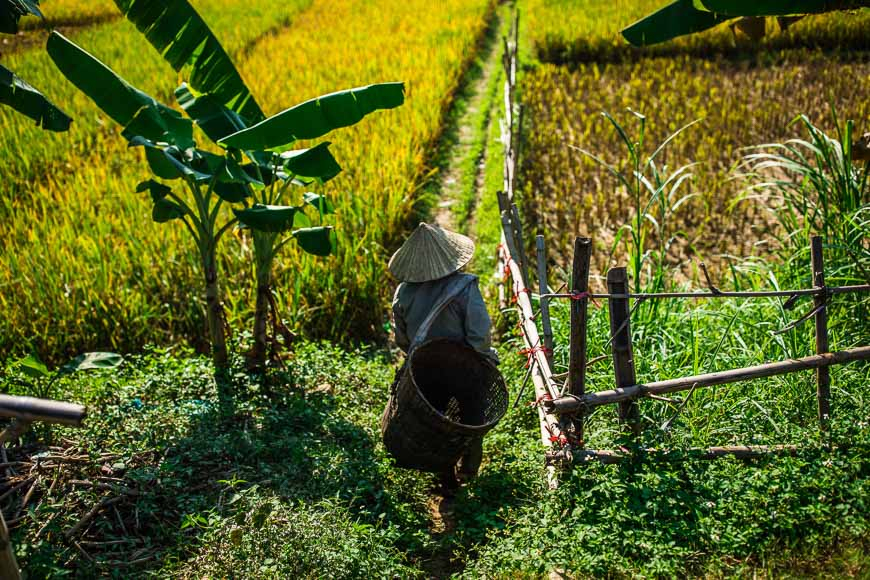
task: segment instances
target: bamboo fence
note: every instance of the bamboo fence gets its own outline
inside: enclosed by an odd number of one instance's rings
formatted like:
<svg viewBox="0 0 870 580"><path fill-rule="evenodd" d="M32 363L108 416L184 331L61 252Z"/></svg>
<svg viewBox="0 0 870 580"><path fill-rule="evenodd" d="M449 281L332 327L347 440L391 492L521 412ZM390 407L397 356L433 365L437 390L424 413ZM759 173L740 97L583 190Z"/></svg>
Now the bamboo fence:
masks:
<svg viewBox="0 0 870 580"><path fill-rule="evenodd" d="M592 244L589 238L575 238L570 286L567 292L551 292L548 285L545 241L543 236L536 236L536 269L540 311L535 315L530 286L528 260L520 215L514 200L522 130L522 108L516 101L517 57L519 18L515 15L509 38L504 38L504 120L500 131L504 153L503 191L497 193L502 225L501 242L498 249L497 275L503 275L505 283L499 286L500 307L506 308L509 296L516 307L524 347L520 352L527 357L527 373L517 399L521 399L527 380L532 379L542 442L547 449L550 484L556 486L555 467L592 459L611 464L631 458L632 451L585 449L583 428L584 420L591 410L601 405L616 404L619 408L619 419L636 436L641 430L637 400L644 398L658 398L667 393L690 391L681 403L681 409L696 388L731 383L812 369L816 371L818 419L823 434L828 430L830 415L830 366L861 360L870 360L870 345L837 352L828 352L827 307L833 296L870 291L870 284L835 287L825 286L822 239L816 235L811 241L812 287L789 290L722 291L713 284L703 264L701 268L706 280L706 291L641 293L629 292L626 268L612 268L607 274L607 293L589 292L589 268ZM813 308L779 332L793 328L812 318L815 325L815 355L743 368L639 384L636 377L631 332L631 301L674 299L742 299L780 297L787 298L783 308L790 309L801 295L813 297ZM606 300L610 319L610 344L614 367L615 389L588 393L585 389L587 314L588 301L594 299ZM569 359L567 380L560 386L552 369L554 341L549 313L549 300L571 299ZM674 454L664 450L644 449L651 457L712 459L728 456L747 458L768 454L794 453L799 447L788 445L767 446L729 446L690 450L686 453Z"/></svg>

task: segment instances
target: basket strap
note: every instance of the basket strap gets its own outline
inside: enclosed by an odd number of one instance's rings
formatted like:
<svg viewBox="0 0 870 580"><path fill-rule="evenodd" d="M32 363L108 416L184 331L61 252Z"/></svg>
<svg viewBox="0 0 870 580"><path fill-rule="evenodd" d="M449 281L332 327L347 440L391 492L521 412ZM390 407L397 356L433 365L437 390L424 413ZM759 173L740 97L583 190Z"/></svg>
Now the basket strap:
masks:
<svg viewBox="0 0 870 580"><path fill-rule="evenodd" d="M451 282L446 288L428 316L420 325L408 351L409 355L418 346L425 340L431 327L435 320L448 304L463 292L477 278L472 275L465 275Z"/></svg>

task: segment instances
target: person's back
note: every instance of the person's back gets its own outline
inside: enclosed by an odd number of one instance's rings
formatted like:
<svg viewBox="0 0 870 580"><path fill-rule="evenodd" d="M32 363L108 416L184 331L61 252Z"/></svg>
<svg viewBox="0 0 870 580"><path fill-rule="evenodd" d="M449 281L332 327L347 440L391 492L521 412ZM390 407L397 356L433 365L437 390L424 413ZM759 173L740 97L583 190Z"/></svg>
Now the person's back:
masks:
<svg viewBox="0 0 870 580"><path fill-rule="evenodd" d="M491 346L490 330L491 321L477 283L477 277L460 271L472 258L475 244L468 237L422 222L390 260L389 269L400 282L393 300L393 318L396 343L408 355L414 344L433 338L448 338L466 343L483 356L498 364L498 358ZM459 473L469 477L476 474L482 458L482 436L466 450L459 464ZM426 336L416 336L438 303L442 303L450 291L458 287L462 288L437 315L426 332ZM448 488L456 483L456 476L452 469L442 475L442 480ZM465 414L481 414L480 406L471 401L466 405ZM483 418L469 416L468 419L483 423Z"/></svg>
<svg viewBox="0 0 870 580"><path fill-rule="evenodd" d="M421 325L429 315L433 306L445 292L449 286L459 280L465 280L467 285L442 311L433 321L426 338L448 338L466 343L483 355L497 363L498 359L491 347L490 329L491 321L478 286L477 276L460 272L455 272L442 278L426 282L402 282L397 288L393 302L393 312L396 343L406 354Z"/></svg>

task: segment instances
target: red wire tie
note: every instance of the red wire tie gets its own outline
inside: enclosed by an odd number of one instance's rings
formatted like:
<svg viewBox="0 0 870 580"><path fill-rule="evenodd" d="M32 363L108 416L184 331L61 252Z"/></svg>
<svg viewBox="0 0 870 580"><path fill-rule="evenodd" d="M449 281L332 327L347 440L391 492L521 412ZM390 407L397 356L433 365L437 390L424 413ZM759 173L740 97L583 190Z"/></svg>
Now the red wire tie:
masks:
<svg viewBox="0 0 870 580"><path fill-rule="evenodd" d="M563 434L558 435L554 435L552 431L548 425L544 425L549 435L549 441L552 443L557 443L564 446L568 443L567 437Z"/></svg>
<svg viewBox="0 0 870 580"><path fill-rule="evenodd" d="M538 407L541 403L543 401L548 400L552 400L552 398L550 394L549 393L545 393L539 397L529 404L530 407Z"/></svg>
<svg viewBox="0 0 870 580"><path fill-rule="evenodd" d="M595 307L600 309L601 305L593 298L590 292L585 291L583 292L574 292L570 293L569 298L573 301L578 301L584 299L589 299Z"/></svg>
<svg viewBox="0 0 870 580"><path fill-rule="evenodd" d="M525 355L527 356L527 360L525 368L530 368L533 361L535 353L540 352L547 353L551 353L552 351L544 346L536 346L534 347L520 350L518 354Z"/></svg>
<svg viewBox="0 0 870 580"><path fill-rule="evenodd" d="M513 305L518 303L518 298L520 293L525 293L531 296L531 290L527 288L523 288L519 290L513 295L512 301Z"/></svg>

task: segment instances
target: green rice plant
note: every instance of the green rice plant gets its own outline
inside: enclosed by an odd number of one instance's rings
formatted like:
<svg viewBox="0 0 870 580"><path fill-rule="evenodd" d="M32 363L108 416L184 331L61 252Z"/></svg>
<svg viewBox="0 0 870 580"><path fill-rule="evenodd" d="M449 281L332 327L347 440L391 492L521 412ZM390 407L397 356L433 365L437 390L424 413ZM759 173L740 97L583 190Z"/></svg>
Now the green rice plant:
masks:
<svg viewBox="0 0 870 580"><path fill-rule="evenodd" d="M227 327L218 282L217 247L223 235L236 224L236 218L224 222L220 211L223 203L244 203L246 209L234 210L237 218L255 231L255 244L266 256L256 255L258 279L270 280L275 250L295 238L306 252L328 256L334 249L334 235L328 226L306 227L301 206L276 206L289 185L332 178L341 170L324 143L309 149L286 151L297 139L315 139L333 129L354 124L373 110L395 107L405 100L402 83L382 84L332 94L300 104L267 119L225 51L196 11L186 2L176 2L171 6L131 0L117 0L118 5L177 71L189 67L190 87L182 83L175 95L190 121L118 77L114 72L58 33L50 35L47 51L63 73L113 119L124 127L123 135L134 146L144 147L151 171L162 180L183 179L191 197L185 201L166 184L151 179L138 185L137 191L149 191L154 205L152 216L157 223L181 220L196 244L205 281L206 309L215 367L223 370L228 364L226 341ZM194 121L206 136L229 150L222 156L198 149L193 139ZM265 352L266 299L258 292L259 333L255 345L263 347L256 362L262 364ZM320 195L308 200L323 213L327 204ZM292 230L291 237L278 242L277 234ZM246 199L253 197L259 202L248 209ZM251 163L243 165L243 153ZM267 192L256 197L254 190Z"/></svg>
<svg viewBox="0 0 870 580"><path fill-rule="evenodd" d="M651 153L647 153L646 132L646 117L638 112L628 109L638 123L637 136L631 137L617 120L607 112L602 113L615 130L627 153L624 163L619 167L611 164L586 149L571 146L607 169L610 173L626 191L633 204L632 214L629 220L618 228L610 252L612 257L626 233L629 241L627 253L636 292L645 286L653 290L664 289L666 270L666 257L674 238L681 232L672 232L669 226L674 213L695 195L690 193L683 195L681 187L693 176L689 171L693 164L685 164L670 172L666 164L659 168L656 161L670 142L699 120L692 121L669 135ZM658 248L654 250L648 248L648 235L650 226L655 230ZM652 270L644 277L644 265L649 259Z"/></svg>
<svg viewBox="0 0 870 580"><path fill-rule="evenodd" d="M810 236L822 235L826 248L835 259L828 276L840 283L867 283L870 279L870 229L867 218L870 213L870 161L859 162L852 159L854 123L851 119L840 125L834 110L833 123L836 128L835 136L828 135L802 113L791 125L799 124L809 134L807 139L794 138L781 143L769 143L749 148L743 159L741 178L750 183L742 199L759 200L781 225L778 235L783 259L806 263Z"/></svg>

